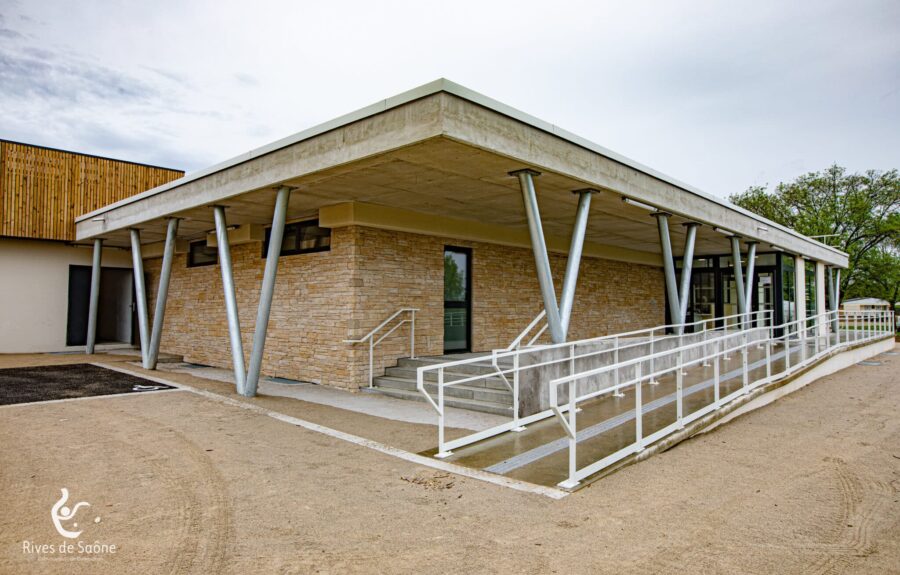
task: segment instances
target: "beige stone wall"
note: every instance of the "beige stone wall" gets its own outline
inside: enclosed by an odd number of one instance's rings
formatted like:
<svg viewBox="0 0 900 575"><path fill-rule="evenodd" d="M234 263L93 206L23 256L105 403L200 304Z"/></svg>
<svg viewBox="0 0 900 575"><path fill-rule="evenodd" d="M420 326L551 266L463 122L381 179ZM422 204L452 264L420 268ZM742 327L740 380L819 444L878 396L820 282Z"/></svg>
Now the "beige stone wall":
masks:
<svg viewBox="0 0 900 575"><path fill-rule="evenodd" d="M355 226L333 229L331 252L281 257L263 368L264 374L351 388L365 385L368 368L367 345L346 345L342 340L360 337L401 307L418 307L416 330L417 354L440 355L443 345L443 248L448 245L472 248L473 277L472 344L476 352L505 346L540 312L541 302L531 250ZM663 274L660 268L585 257L579 280L569 338L583 338L662 324L664 320ZM225 367L231 365L219 266L185 268L185 256L177 256L174 267L162 344L163 351L182 354L188 361ZM249 355L264 262L257 243L232 248L245 353ZM375 367L377 372L409 353L409 325L399 328L377 348ZM557 289L561 289L566 257L550 256ZM151 291L155 290L160 260L147 261Z"/></svg>
<svg viewBox="0 0 900 575"><path fill-rule="evenodd" d="M268 375L345 387L352 387L351 367L353 360L351 347L343 343L351 317L352 291L351 277L355 259L351 229L334 229L332 251L281 257L269 324L263 371ZM186 361L228 368L232 365L220 270L218 265L186 268L186 255L177 255L174 262L161 346L162 351L183 355ZM261 243L231 246L235 283L245 357L249 359L265 260L261 256ZM149 277L148 290L151 315L154 308L161 258L144 263Z"/></svg>

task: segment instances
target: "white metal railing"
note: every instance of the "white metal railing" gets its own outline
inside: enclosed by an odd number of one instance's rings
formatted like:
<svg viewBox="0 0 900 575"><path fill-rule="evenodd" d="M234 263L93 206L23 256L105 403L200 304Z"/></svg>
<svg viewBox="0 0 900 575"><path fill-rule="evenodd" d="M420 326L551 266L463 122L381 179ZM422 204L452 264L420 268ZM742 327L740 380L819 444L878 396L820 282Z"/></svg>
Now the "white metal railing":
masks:
<svg viewBox="0 0 900 575"><path fill-rule="evenodd" d="M543 321L543 325L532 337L528 337L546 316L546 310L542 310L532 321L512 342L506 349L506 351L511 351L522 347L522 342L528 340L524 347L529 347L533 345L548 328L549 324Z"/></svg>
<svg viewBox="0 0 900 575"><path fill-rule="evenodd" d="M543 317L541 313L508 348L495 350L483 356L439 363L417 368L417 389L438 415L438 457L448 457L453 450L508 431L523 430L525 425L554 416L554 411L547 409L522 417L520 413L520 381L523 373L554 365L564 365L573 360L583 360L587 358L602 358L613 364L619 363L621 352L648 345L651 356L662 342L677 341L679 346L685 337L711 338L710 334L739 330L744 322L758 326L771 326L773 313L770 309L762 311L711 318L683 324L670 324L560 344L534 345L520 345ZM450 441L445 441L445 417L444 398L446 388L459 385L474 384L497 376L512 393L512 414L508 422ZM603 345L602 349L589 349L571 357L543 359L541 355L571 348L592 348ZM472 364L494 368L488 373L469 375L460 372ZM436 385L436 399L425 390L426 378ZM666 334L679 328L693 330L692 334ZM620 374L617 369L613 373L617 382ZM540 335L531 337L532 343Z"/></svg>
<svg viewBox="0 0 900 575"><path fill-rule="evenodd" d="M751 326L739 333L711 338L609 365L572 374L552 380L549 385L550 409L561 424L568 440L568 478L559 485L571 489L582 480L633 454L756 388L786 376L816 361L837 349L885 337L894 334L893 312L853 312L832 311L777 326ZM577 423L578 405L604 394L625 389L634 388L634 418L635 441L579 469L577 463L578 428ZM642 385L670 373L675 375L676 416L672 423L648 435L643 435L643 415L645 407L642 398ZM684 411L685 390L683 384L684 370L693 365L711 364L713 368L713 383L714 393L712 402L685 416ZM721 397L721 361L728 353L742 353L741 385L729 394ZM579 394L578 383L613 371L630 373L630 377L613 385ZM751 368L748 359L750 346L764 345L764 375L750 376L762 366ZM772 347L777 344L783 345L783 371L772 373L778 357L773 357ZM564 405L558 404L559 388L562 384L567 386L568 398ZM652 362L674 357L675 361L657 371ZM792 363L792 342L798 343L799 360ZM685 359L685 354L692 351L696 357ZM754 332L758 339L750 339Z"/></svg>
<svg viewBox="0 0 900 575"><path fill-rule="evenodd" d="M354 344L362 343L368 341L369 346L369 387L372 387L374 383L374 351L376 346L382 341L403 325L410 323L410 334L409 338L410 358L415 358L415 315L418 310L417 308L401 308L364 336L362 338L351 340L344 340L345 343ZM381 335L376 337L382 330L386 329L391 324L391 328ZM405 314L404 318L399 317Z"/></svg>

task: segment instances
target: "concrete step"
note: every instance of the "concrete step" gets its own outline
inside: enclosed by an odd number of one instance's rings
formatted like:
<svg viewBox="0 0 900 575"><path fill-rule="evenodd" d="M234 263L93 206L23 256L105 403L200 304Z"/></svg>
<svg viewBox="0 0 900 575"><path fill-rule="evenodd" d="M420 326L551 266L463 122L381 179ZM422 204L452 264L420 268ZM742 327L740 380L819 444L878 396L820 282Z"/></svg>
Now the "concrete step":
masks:
<svg viewBox="0 0 900 575"><path fill-rule="evenodd" d="M509 391L503 380L498 376L480 378L461 385ZM390 367L385 370L385 376L404 379L408 379L414 382L417 380L417 370L411 367ZM447 382L470 377L482 374L472 374L446 370L444 373L444 380ZM437 382L438 378L438 371L426 371L425 376L425 382ZM492 370L487 373L494 373Z"/></svg>
<svg viewBox="0 0 900 575"><path fill-rule="evenodd" d="M511 416L512 412L512 407L491 402L472 399L467 399L445 396L445 406L450 407L500 415ZM427 400L417 391L411 391L404 389L385 388L381 387L372 388L370 392L378 393L392 397L409 400L424 402ZM369 390L370 388L364 388L365 390Z"/></svg>
<svg viewBox="0 0 900 575"><path fill-rule="evenodd" d="M428 357L422 357L413 359L407 358L399 358L397 367L411 368L415 369L419 367L466 359L461 357L456 357L452 356ZM491 364L491 359L488 357L481 361L473 363L454 366L447 369L457 373L471 375L486 375L494 373L495 371ZM500 366L505 369L513 366L511 362L501 362Z"/></svg>
<svg viewBox="0 0 900 575"><path fill-rule="evenodd" d="M508 389L500 390L478 386L460 385L444 386L445 400L450 397L462 399L471 399L490 402L506 406L512 406L512 396ZM382 389L398 389L410 391L416 391L416 381L411 379L386 376L375 378L375 387ZM427 392L436 398L437 392L437 384L426 382L424 387Z"/></svg>

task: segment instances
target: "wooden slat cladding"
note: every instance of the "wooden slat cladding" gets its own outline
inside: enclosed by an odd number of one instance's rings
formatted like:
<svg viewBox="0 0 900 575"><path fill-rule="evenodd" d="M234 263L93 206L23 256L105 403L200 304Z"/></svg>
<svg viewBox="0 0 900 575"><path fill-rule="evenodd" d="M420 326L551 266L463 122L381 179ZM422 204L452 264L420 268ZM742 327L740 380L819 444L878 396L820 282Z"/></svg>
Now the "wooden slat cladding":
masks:
<svg viewBox="0 0 900 575"><path fill-rule="evenodd" d="M183 176L184 172L0 140L0 236L58 240L75 240L74 218Z"/></svg>

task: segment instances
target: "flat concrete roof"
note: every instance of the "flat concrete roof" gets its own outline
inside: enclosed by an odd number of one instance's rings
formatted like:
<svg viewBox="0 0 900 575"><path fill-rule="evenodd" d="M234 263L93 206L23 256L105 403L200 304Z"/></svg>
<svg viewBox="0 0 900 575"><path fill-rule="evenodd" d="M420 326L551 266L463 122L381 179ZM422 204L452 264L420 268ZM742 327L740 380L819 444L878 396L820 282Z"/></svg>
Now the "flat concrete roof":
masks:
<svg viewBox="0 0 900 575"><path fill-rule="evenodd" d="M279 185L298 186L290 202L289 218L314 216L321 207L348 202L360 202L511 228L525 227L524 211L516 180L507 176L507 171L528 167L544 172L536 181L545 229L560 236L568 235L575 210L574 188L593 187L606 191L601 202L594 201L587 239L593 243L655 254L660 251L654 223L644 210L621 203L622 195L673 214L675 222L697 221L704 224L698 238L698 254L728 253L728 238L711 230L715 226L761 244L760 253L773 247L843 268L848 264L845 253L676 180L585 139L445 79L440 79L105 207L75 219L78 241L104 236L113 244L127 245L127 228L140 227L147 242L163 238L165 217L183 216L182 233L200 237L212 228L211 204L229 204L229 223L265 223L271 216L272 188ZM681 226L673 226L673 239L677 249Z"/></svg>

